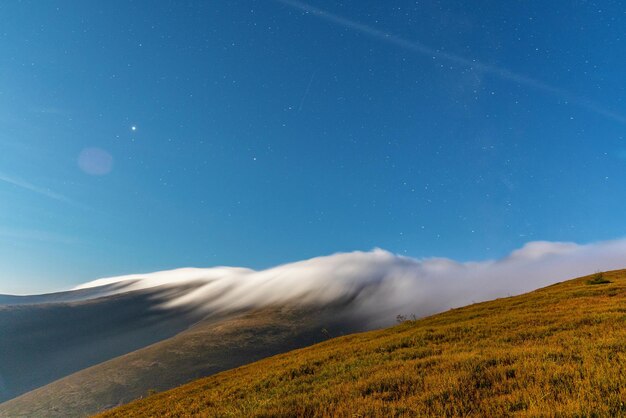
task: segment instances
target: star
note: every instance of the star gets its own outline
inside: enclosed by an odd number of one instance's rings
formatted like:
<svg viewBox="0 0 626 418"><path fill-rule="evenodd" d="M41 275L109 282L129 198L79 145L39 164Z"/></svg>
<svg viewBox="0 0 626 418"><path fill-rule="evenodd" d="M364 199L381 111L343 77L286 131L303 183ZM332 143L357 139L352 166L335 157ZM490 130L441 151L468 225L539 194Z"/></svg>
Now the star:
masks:
<svg viewBox="0 0 626 418"><path fill-rule="evenodd" d="M134 125L130 127L131 131L136 131L137 130L137 126Z"/></svg>

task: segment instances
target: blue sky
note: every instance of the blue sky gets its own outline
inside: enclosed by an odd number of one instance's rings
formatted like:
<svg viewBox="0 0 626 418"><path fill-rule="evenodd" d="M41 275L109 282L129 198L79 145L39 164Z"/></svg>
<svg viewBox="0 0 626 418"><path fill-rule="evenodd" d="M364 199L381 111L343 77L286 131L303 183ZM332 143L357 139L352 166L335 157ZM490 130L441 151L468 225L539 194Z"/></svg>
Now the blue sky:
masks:
<svg viewBox="0 0 626 418"><path fill-rule="evenodd" d="M626 229L624 214L626 161L625 45L626 9L620 2L544 1L509 2L313 1L308 2L239 0L224 2L187 2L5 1L0 9L0 293L24 293L60 289L99 277L187 266L234 265L261 268L323 254L379 247L413 257L446 256L460 261L502 257L527 242L537 240L588 242L623 237Z"/></svg>

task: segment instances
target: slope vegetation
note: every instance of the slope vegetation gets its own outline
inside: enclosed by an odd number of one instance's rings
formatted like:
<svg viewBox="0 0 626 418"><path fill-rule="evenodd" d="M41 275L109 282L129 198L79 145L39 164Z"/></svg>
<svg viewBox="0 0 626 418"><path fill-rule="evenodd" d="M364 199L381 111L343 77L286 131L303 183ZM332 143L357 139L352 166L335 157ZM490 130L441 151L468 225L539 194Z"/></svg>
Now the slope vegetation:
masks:
<svg viewBox="0 0 626 418"><path fill-rule="evenodd" d="M337 338L313 346L265 359L255 363L199 380L173 390L153 395L106 413L102 417L244 416L271 417L312 416L494 416L522 415L613 416L626 415L626 269L572 280L523 295L476 304L415 321L407 321L392 328Z"/></svg>

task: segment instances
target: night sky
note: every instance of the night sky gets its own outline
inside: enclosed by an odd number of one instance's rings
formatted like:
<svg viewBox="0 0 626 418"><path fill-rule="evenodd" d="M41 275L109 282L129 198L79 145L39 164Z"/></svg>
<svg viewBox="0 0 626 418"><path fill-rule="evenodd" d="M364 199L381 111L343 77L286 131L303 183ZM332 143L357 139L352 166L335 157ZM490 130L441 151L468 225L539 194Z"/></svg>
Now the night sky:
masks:
<svg viewBox="0 0 626 418"><path fill-rule="evenodd" d="M232 265L260 268L335 252L380 248L416 258L440 256L462 261L503 257L526 242L540 240L584 243L626 236L626 3L617 1L439 1L311 0L307 3L273 0L191 1L4 1L0 4L0 293L23 293L56 290L99 277L188 266Z"/></svg>

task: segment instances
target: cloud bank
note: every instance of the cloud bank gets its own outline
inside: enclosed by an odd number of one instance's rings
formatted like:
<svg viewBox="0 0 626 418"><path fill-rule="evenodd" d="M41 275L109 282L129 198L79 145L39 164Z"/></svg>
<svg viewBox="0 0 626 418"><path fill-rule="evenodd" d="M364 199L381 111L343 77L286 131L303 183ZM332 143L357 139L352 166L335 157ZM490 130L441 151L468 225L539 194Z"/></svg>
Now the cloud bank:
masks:
<svg viewBox="0 0 626 418"><path fill-rule="evenodd" d="M120 291L138 290L160 286L173 286L196 281L202 284L193 291L169 301L166 307L184 307L215 312L261 307L274 304L293 303L306 305L348 302L355 313L377 325L386 325L392 322L397 314L422 316L473 303L522 293L561 281L599 271L626 268L626 239L581 245L572 243L538 241L529 243L502 259L473 262L459 262L444 258L416 259L395 255L385 250L377 249L367 252L340 253L283 265L260 271L243 268L221 267L203 269L189 268L146 274L106 278L87 283L76 288L80 289L116 283Z"/></svg>

